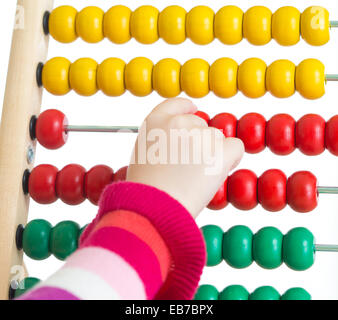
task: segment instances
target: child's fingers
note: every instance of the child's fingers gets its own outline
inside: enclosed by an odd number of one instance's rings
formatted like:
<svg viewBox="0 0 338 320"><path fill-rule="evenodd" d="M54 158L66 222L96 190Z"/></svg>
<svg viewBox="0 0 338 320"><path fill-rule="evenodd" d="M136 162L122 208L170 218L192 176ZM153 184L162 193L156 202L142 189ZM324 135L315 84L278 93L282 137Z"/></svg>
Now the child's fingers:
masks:
<svg viewBox="0 0 338 320"><path fill-rule="evenodd" d="M197 107L193 104L191 100L183 98L171 98L173 99L168 99L163 102L153 109L153 111L149 114L148 119L149 120L154 116L163 115L172 115L185 114L194 113L197 111Z"/></svg>
<svg viewBox="0 0 338 320"><path fill-rule="evenodd" d="M203 128L209 127L208 126L205 120L192 114L181 114L179 115L173 116L170 120L169 124L169 128L184 129Z"/></svg>

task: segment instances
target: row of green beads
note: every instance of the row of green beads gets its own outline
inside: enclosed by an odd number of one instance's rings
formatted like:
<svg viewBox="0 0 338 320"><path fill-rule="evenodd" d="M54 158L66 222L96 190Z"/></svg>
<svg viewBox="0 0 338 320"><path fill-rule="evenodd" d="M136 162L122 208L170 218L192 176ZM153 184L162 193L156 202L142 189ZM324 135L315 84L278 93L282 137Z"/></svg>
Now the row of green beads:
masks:
<svg viewBox="0 0 338 320"><path fill-rule="evenodd" d="M233 285L227 287L219 293L215 287L211 285L201 285L198 289L195 295L194 300L311 300L311 295L307 291L302 288L292 288L288 290L282 295L279 294L277 290L270 286L263 286L256 289L253 293L249 294L249 293L245 287L238 285ZM36 278L30 278L28 277L20 282L15 290L15 298L17 298L36 285L40 280Z"/></svg>
<svg viewBox="0 0 338 320"><path fill-rule="evenodd" d="M33 220L28 223L23 232L23 249L26 255L35 260L40 260L47 259L52 253L57 259L64 260L78 248L78 240L85 227L84 226L81 230L79 225L72 221L62 221L53 227L48 221L41 219Z"/></svg>
<svg viewBox="0 0 338 320"><path fill-rule="evenodd" d="M254 260L261 268L272 269L279 267L284 262L289 268L299 271L305 270L313 266L315 253L314 246L314 239L313 235L308 229L300 227L292 229L284 236L278 228L270 227L265 227L261 229L255 234L246 226L235 226L225 232L219 227L215 225L208 225L201 228L205 240L207 251L207 266L216 266L224 259L232 268L245 268L251 265Z"/></svg>
<svg viewBox="0 0 338 320"><path fill-rule="evenodd" d="M32 277L28 277L17 283L16 288L12 288L15 290L14 297L15 298L17 298L33 287L41 281L40 279Z"/></svg>
<svg viewBox="0 0 338 320"><path fill-rule="evenodd" d="M215 287L211 285L201 285L198 289L195 295L194 300L311 300L311 295L307 291L302 288L292 288L288 290L281 296L277 290L270 286L263 286L258 288L250 294L247 289L240 285L233 285L227 287L219 293Z"/></svg>

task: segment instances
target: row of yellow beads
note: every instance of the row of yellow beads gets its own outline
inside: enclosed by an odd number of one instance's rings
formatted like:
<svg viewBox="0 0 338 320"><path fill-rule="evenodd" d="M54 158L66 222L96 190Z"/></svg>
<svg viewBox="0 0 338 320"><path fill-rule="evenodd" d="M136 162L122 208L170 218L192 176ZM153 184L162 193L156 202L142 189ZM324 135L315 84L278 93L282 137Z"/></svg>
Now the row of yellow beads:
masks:
<svg viewBox="0 0 338 320"><path fill-rule="evenodd" d="M181 6L169 6L161 12L153 6L142 6L133 11L123 5L116 5L105 13L102 9L93 6L85 8L79 12L71 6L61 6L52 11L49 20L49 27L50 33L58 42L69 43L80 37L85 41L91 43L96 43L107 37L114 43L121 44L129 41L131 37L144 44L150 44L155 42L160 38L170 44L178 44L184 42L187 36L196 44L205 45L217 38L224 44L232 45L238 43L245 37L253 45L265 45L273 38L281 45L288 46L296 44L302 36L307 43L317 46L323 45L329 41L330 37L329 29L330 25L328 11L322 7L314 6L308 8L301 14L298 9L288 6L278 9L274 14L267 8L263 6L256 6L251 8L244 13L241 9L235 6L226 6L222 8L215 14L213 10L206 6L196 6L187 13Z"/></svg>
<svg viewBox="0 0 338 320"><path fill-rule="evenodd" d="M142 57L135 58L127 64L118 58L108 58L99 65L91 58L82 58L72 63L65 58L59 57L50 60L44 65L42 73L42 82L47 91L55 95L64 95L72 89L80 95L89 96L100 90L109 96L119 96L127 90L137 96L146 96L154 90L166 98L178 96L183 90L189 97L200 98L206 95L211 91L221 98L228 98L234 96L239 89L245 96L252 98L262 97L267 91L279 98L286 98L294 94L296 89L304 97L310 99L320 98L325 92L325 75L324 65L316 59L309 59L302 61L297 67L289 60L277 60L267 67L264 61L257 58L249 58L239 65L231 58L220 58L210 66L204 59L193 59L189 60L181 66L177 60L169 58L161 60L155 65L149 59Z"/></svg>

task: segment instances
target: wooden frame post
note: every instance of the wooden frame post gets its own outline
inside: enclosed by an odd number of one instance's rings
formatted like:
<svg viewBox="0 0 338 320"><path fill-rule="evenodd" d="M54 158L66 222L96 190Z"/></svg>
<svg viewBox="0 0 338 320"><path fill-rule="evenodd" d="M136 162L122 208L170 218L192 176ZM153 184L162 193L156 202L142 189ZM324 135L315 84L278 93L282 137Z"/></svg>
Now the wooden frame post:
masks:
<svg viewBox="0 0 338 320"><path fill-rule="evenodd" d="M35 153L35 145L31 140L29 134L29 124L31 116L39 114L42 96L42 89L37 87L36 76L36 69L39 62L45 62L48 48L48 36L44 35L42 23L44 12L52 10L54 0L18 0L17 5L16 17L11 50L0 130L0 299L8 299L10 280L21 278L24 272L22 261L22 252L17 251L15 240L16 229L19 224L26 225L29 202L29 197L24 195L22 187L22 177L25 169L30 169L33 164L27 160L27 150L31 145Z"/></svg>

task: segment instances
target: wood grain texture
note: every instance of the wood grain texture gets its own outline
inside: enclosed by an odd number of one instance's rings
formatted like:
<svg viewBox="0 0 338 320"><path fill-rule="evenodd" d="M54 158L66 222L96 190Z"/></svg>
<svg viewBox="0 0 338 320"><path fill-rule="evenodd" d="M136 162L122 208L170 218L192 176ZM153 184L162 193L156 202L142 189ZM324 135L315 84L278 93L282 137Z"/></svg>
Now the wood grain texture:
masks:
<svg viewBox="0 0 338 320"><path fill-rule="evenodd" d="M16 249L15 238L16 229L19 224L26 225L29 202L29 197L24 195L22 189L22 176L25 169L31 169L32 163L28 165L27 156L27 147L32 144L35 151L35 146L29 136L29 121L32 115L38 115L40 110L42 95L42 89L38 88L36 82L36 68L39 62L45 62L48 48L48 37L43 34L42 21L44 12L52 9L54 0L18 0L18 4L10 57L4 101L0 131L0 299L8 299L9 282L19 275L22 265L22 253Z"/></svg>

